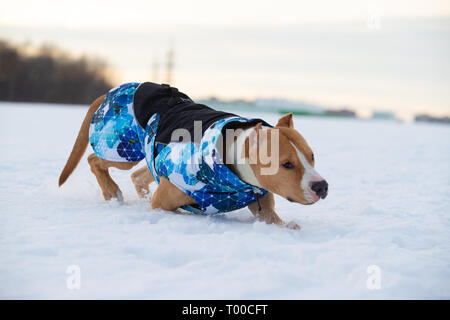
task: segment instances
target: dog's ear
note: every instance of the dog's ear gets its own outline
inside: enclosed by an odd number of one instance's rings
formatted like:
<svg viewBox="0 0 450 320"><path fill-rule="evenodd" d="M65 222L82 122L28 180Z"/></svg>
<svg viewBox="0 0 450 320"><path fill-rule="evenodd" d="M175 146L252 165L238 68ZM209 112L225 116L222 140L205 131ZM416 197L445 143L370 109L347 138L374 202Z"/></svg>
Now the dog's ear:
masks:
<svg viewBox="0 0 450 320"><path fill-rule="evenodd" d="M262 130L262 123L258 123L253 129L248 138L248 143L247 156L252 164L255 164L257 161L258 139L259 140L260 136L259 131Z"/></svg>
<svg viewBox="0 0 450 320"><path fill-rule="evenodd" d="M262 124L260 121L253 129L249 136L249 147L252 148L256 147L258 142L259 132L262 128Z"/></svg>
<svg viewBox="0 0 450 320"><path fill-rule="evenodd" d="M294 128L293 119L293 115L292 113L288 113L279 119L276 125L277 127L281 127Z"/></svg>

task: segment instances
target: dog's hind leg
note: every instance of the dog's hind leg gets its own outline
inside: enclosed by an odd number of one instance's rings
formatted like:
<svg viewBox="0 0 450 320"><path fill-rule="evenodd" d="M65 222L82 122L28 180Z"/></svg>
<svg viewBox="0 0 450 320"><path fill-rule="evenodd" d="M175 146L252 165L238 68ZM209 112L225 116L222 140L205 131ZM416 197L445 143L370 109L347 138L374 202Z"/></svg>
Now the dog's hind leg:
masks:
<svg viewBox="0 0 450 320"><path fill-rule="evenodd" d="M96 177L98 183L102 191L105 200L109 200L112 198L116 198L120 201L124 200L123 199L122 192L118 186L113 180L110 175L108 169L111 167L113 167L124 170L128 170L130 169L139 163L139 161L133 162L118 162L108 161L100 158L95 154L91 154L88 158L88 162L92 171Z"/></svg>
<svg viewBox="0 0 450 320"><path fill-rule="evenodd" d="M160 183L157 189L153 195L151 202L152 209L161 208L168 211L174 211L178 208L184 205L191 205L196 203L193 199L170 182L164 177L160 177Z"/></svg>
<svg viewBox="0 0 450 320"><path fill-rule="evenodd" d="M147 166L144 166L131 174L131 178L139 197L142 198L149 194L149 184L154 181L154 179Z"/></svg>

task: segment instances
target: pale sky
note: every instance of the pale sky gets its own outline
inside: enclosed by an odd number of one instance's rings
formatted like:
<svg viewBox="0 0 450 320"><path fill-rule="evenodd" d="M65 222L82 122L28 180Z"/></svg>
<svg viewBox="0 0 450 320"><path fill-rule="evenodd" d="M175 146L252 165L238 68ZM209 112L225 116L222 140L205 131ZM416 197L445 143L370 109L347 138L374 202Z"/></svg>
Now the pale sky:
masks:
<svg viewBox="0 0 450 320"><path fill-rule="evenodd" d="M151 78L153 61L163 66L167 49L171 42L175 51L174 84L194 98L199 98L213 95L223 98L287 98L336 107L348 106L364 113L374 109L393 110L407 118L418 112L450 114L450 21L450 0L421 1L417 0L378 1L358 0L324 1L256 0L238 0L140 1L46 0L32 1L18 0L10 1L0 0L0 37L16 43L30 42L35 45L47 42L53 43L76 54L98 55L106 59L118 82L157 80Z"/></svg>
<svg viewBox="0 0 450 320"><path fill-rule="evenodd" d="M369 14L375 12L384 17L434 17L450 15L450 0L354 0L309 0L305 1L297 0L229 0L225 1L203 0L154 1L148 0L41 0L20 0L8 1L2 0L0 7L0 24L19 26L49 26L117 28L133 29L139 27L167 24L228 25L254 24L267 25L292 24L307 22L329 22L346 20L363 19Z"/></svg>

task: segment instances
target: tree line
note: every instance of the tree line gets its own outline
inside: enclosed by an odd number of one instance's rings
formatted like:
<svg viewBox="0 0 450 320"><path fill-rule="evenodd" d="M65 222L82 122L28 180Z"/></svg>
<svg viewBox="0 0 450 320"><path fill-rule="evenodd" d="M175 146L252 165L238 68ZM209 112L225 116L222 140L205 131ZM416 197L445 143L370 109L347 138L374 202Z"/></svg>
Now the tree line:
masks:
<svg viewBox="0 0 450 320"><path fill-rule="evenodd" d="M5 41L0 41L0 101L73 103L78 104L89 104L96 98L109 90L112 85L106 74L106 63L102 60L84 56L76 58L70 56L62 50L52 46L47 45L31 50L27 48L15 46Z"/></svg>

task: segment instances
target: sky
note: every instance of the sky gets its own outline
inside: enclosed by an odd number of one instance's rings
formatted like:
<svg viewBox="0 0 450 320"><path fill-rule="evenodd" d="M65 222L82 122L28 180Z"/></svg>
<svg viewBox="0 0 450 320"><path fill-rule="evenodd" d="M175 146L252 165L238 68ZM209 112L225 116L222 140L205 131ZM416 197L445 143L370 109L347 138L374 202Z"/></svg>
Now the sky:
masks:
<svg viewBox="0 0 450 320"><path fill-rule="evenodd" d="M48 26L89 27L109 28L114 26L119 27L125 26L130 29L165 24L231 25L252 25L256 24L265 25L292 24L306 22L327 22L348 20L362 18L375 11L385 17L437 17L450 15L450 2L446 0L385 0L381 1L355 0L343 0L339 1L327 0L306 1L292 0L278 0L274 1L262 0L236 0L220 1L204 0L176 1L100 0L42 0L38 1L26 0L16 0L14 1L2 1L0 15L0 20L4 23L10 25Z"/></svg>
<svg viewBox="0 0 450 320"><path fill-rule="evenodd" d="M450 115L450 47L450 1L367 1L355 0L333 1L234 1L205 1L201 0L183 1L93 1L77 0L57 1L51 0L31 1L0 1L0 37L18 44L28 42L34 44L53 43L77 55L82 54L96 55L105 58L116 83L131 81L166 81L164 66L168 49L172 48L174 52L173 85L195 98L214 96L222 98L284 98L309 102L333 108L348 107L355 109L363 115L375 110L393 110L403 118L411 118L414 113L424 112L440 115Z"/></svg>

